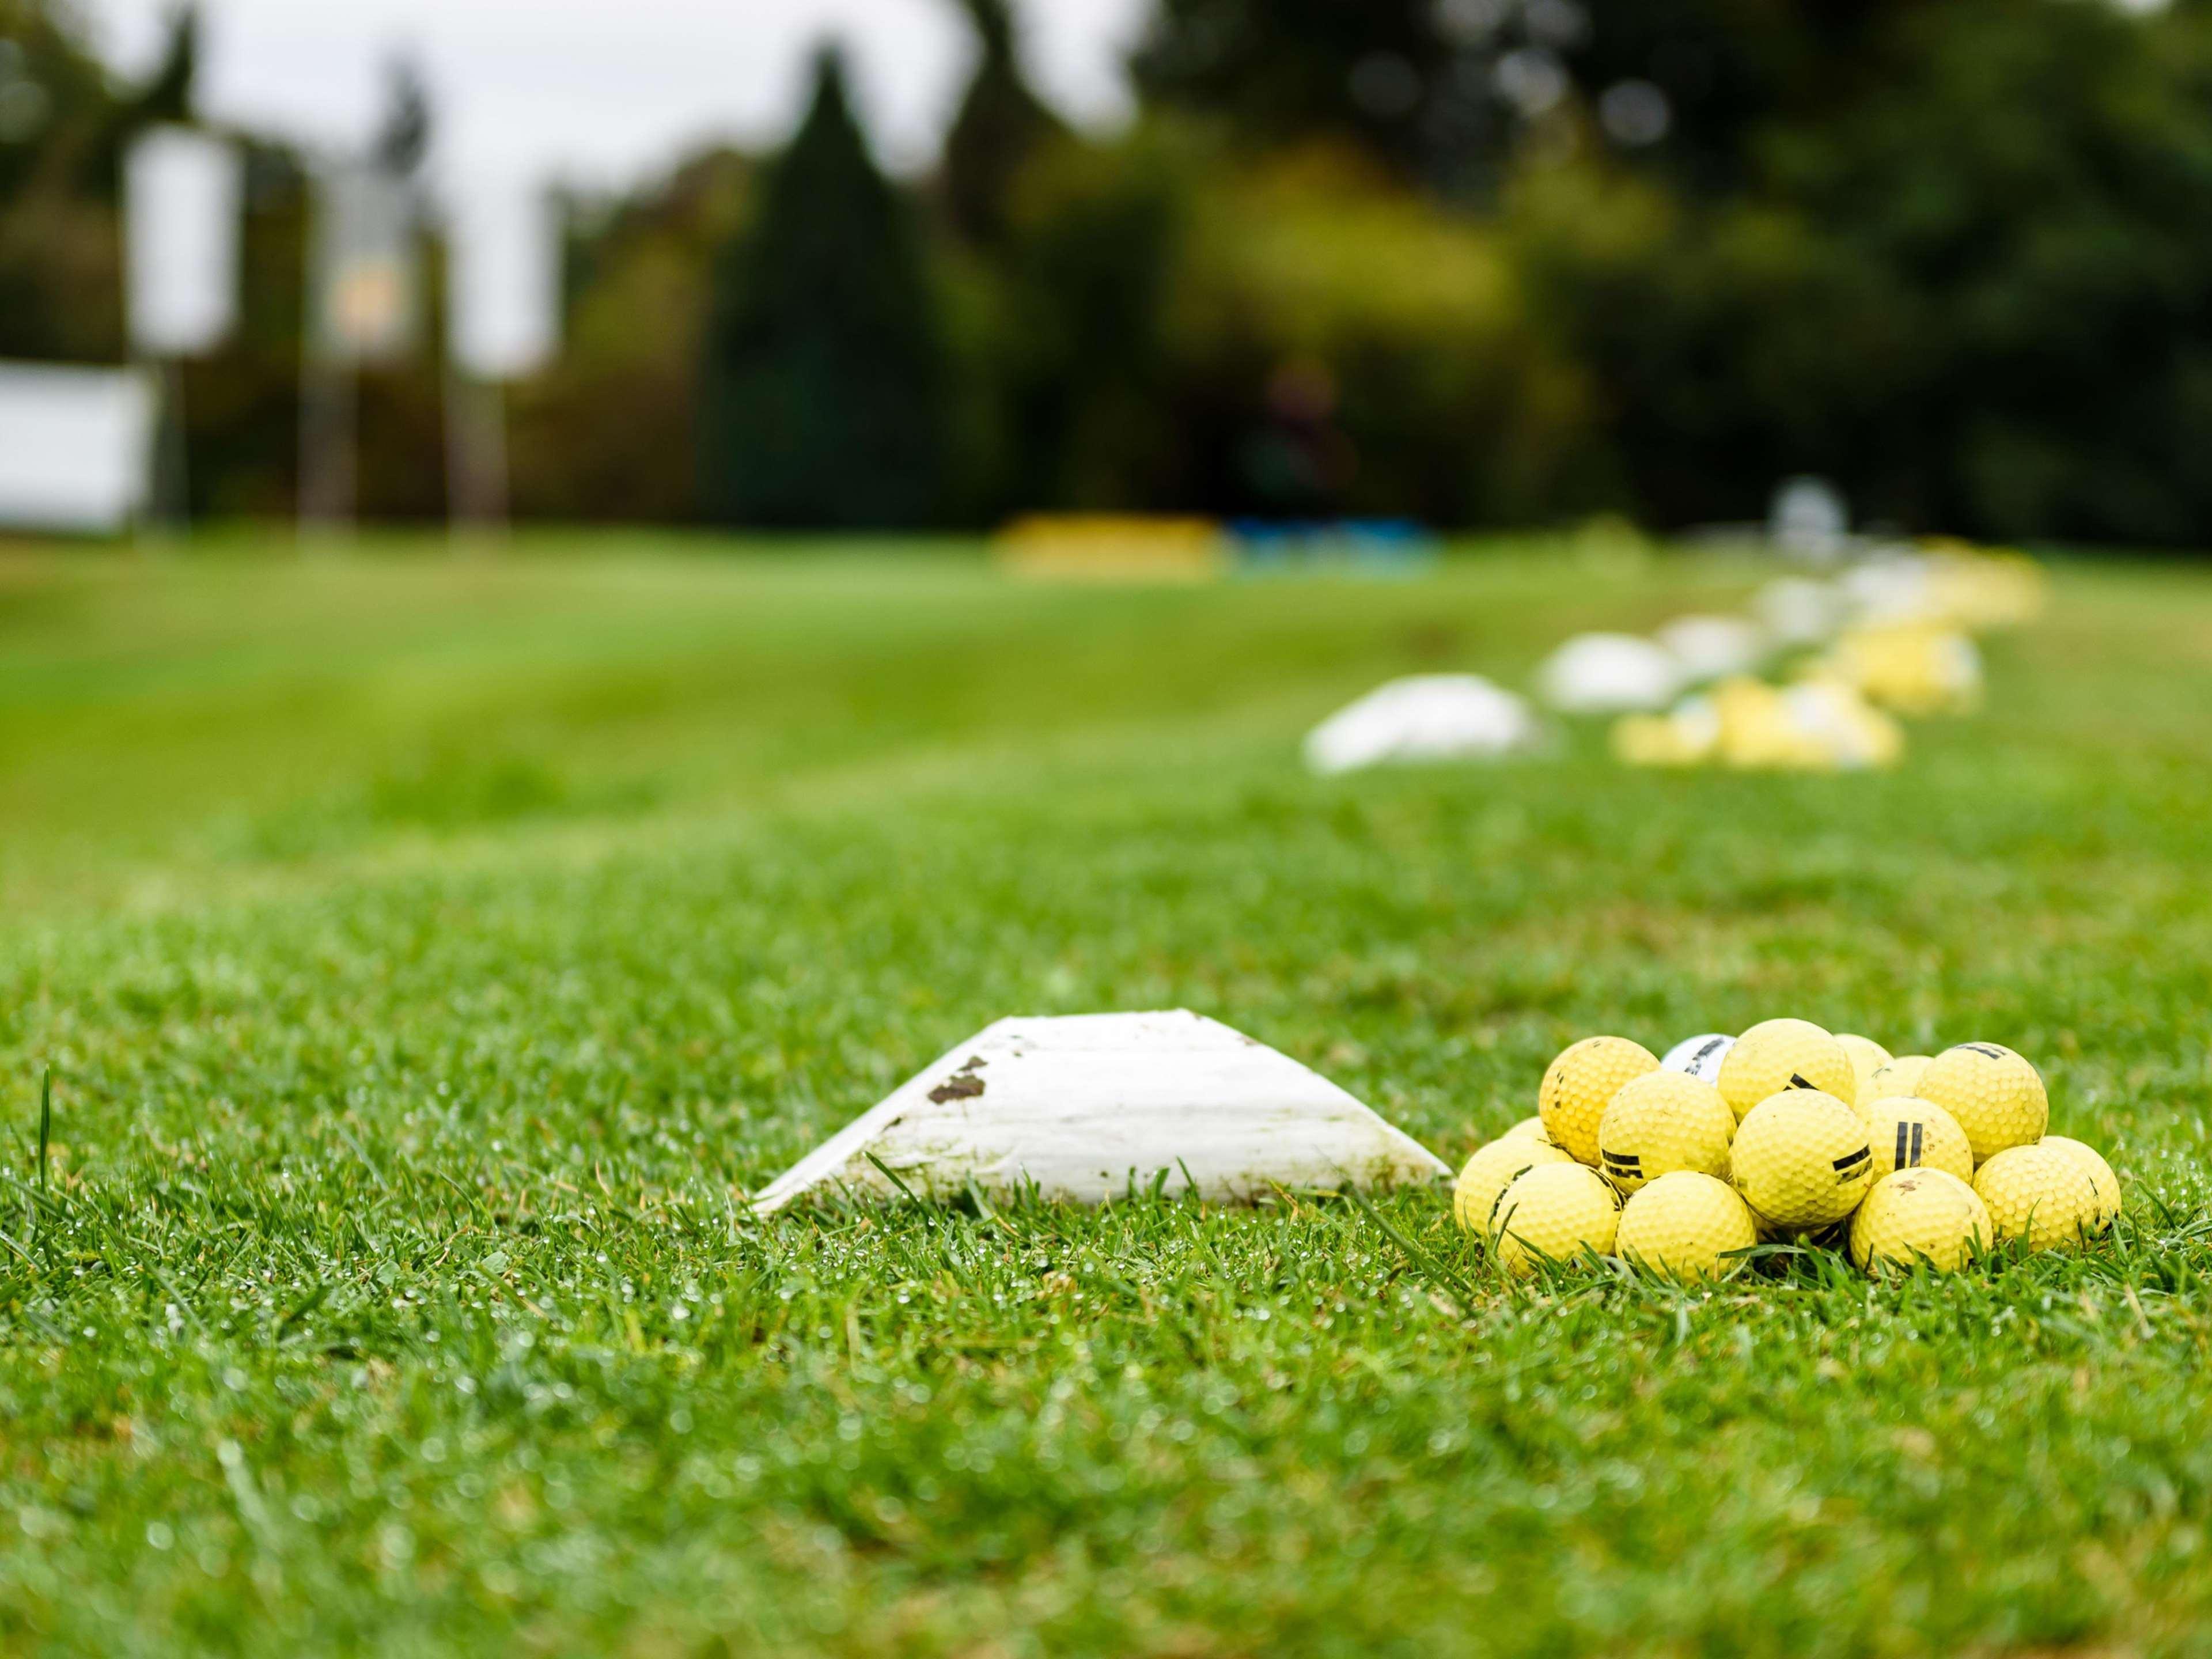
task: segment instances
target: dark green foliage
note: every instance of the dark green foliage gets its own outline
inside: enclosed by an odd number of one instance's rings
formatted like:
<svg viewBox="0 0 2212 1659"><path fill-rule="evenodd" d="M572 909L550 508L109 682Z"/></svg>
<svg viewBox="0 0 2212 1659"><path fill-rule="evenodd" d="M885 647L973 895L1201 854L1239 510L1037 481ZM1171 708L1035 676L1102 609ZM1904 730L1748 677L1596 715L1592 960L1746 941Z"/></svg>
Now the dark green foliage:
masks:
<svg viewBox="0 0 2212 1659"><path fill-rule="evenodd" d="M715 150L684 163L668 179L611 208L583 200L571 202L570 310L563 352L545 374L514 391L510 398L515 510L525 517L568 521L682 522L698 513L699 407L706 331L716 257L757 207L756 165L734 151ZM641 316L657 319L650 330L636 325Z"/></svg>
<svg viewBox="0 0 2212 1659"><path fill-rule="evenodd" d="M202 20L198 5L189 3L178 6L170 15L168 40L159 65L150 79L131 100L131 113L137 121L180 123L191 121L195 113L195 93L201 52Z"/></svg>
<svg viewBox="0 0 2212 1659"><path fill-rule="evenodd" d="M1859 61L1859 91L1838 106L1759 124L1753 182L1713 202L1688 204L1669 232L1632 258L1547 271L1617 411L1613 436L1644 510L1672 522L1753 514L1776 477L1808 469L1837 477L1864 512L1905 524L2005 537L2064 536L2150 543L2200 543L2212 536L2212 476L2196 460L2193 438L2212 410L2212 71L2202 21L2144 21L2069 0L1965 0L1892 18Z"/></svg>
<svg viewBox="0 0 2212 1659"><path fill-rule="evenodd" d="M706 349L700 458L700 497L709 516L721 522L771 526L902 526L928 522L945 497L940 463L944 386L935 314L915 229L906 205L874 163L849 106L842 64L834 52L820 58L813 106L797 138L765 179L759 216L721 255Z"/></svg>
<svg viewBox="0 0 2212 1659"><path fill-rule="evenodd" d="M1164 316L1190 204L1166 158L1157 154L1110 155L1066 149L1001 253L1005 306L996 331L1011 461L1006 483L1012 507L1169 508L1189 505L1201 485L1188 431L1174 416L1178 386Z"/></svg>
<svg viewBox="0 0 2212 1659"><path fill-rule="evenodd" d="M436 130L429 90L417 64L404 55L394 58L387 66L386 76L386 106L370 153L376 166L398 178L411 177L426 161Z"/></svg>
<svg viewBox="0 0 2212 1659"><path fill-rule="evenodd" d="M1755 170L1759 133L1776 119L1817 126L1879 86L1892 70L1883 33L1898 20L1924 7L1914 0L1580 0L1588 24L1559 52L1585 100L1595 106L1609 88L1633 80L1656 85L1666 97L1669 120L1656 155L1679 165L1677 177L1701 192L1714 193L1746 185Z"/></svg>
<svg viewBox="0 0 2212 1659"><path fill-rule="evenodd" d="M180 16L167 62L143 106L116 90L77 32L74 15L44 0L0 0L0 358L112 362L123 354L120 249L116 216L118 161L123 143L172 88L189 95L191 20Z"/></svg>
<svg viewBox="0 0 2212 1659"><path fill-rule="evenodd" d="M942 186L946 209L957 233L971 243L988 246L1002 240L1007 227L1011 193L1023 167L1042 145L1064 129L1030 88L1018 59L1015 21L1007 0L963 0L981 52L980 63L945 142L942 167Z"/></svg>
<svg viewBox="0 0 2212 1659"><path fill-rule="evenodd" d="M1131 65L1136 85L1147 101L1222 119L1247 143L1263 147L1330 138L1350 140L1411 171L1428 170L1442 151L1472 142L1486 130L1487 88L1459 83L1450 75L1452 51L1437 25L1434 0L1164 0Z"/></svg>

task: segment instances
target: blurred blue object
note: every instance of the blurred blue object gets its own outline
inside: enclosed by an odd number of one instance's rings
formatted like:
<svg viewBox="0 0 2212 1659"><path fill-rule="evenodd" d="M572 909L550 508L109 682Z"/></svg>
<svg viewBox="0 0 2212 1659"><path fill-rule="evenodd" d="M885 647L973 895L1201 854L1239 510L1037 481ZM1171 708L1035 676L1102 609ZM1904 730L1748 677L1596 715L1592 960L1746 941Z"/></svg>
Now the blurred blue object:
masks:
<svg viewBox="0 0 2212 1659"><path fill-rule="evenodd" d="M1425 574L1435 565L1442 547L1441 538L1427 526L1412 520L1273 520L1251 519L1231 521L1227 529L1239 574L1252 575L1349 574L1384 578L1407 578Z"/></svg>

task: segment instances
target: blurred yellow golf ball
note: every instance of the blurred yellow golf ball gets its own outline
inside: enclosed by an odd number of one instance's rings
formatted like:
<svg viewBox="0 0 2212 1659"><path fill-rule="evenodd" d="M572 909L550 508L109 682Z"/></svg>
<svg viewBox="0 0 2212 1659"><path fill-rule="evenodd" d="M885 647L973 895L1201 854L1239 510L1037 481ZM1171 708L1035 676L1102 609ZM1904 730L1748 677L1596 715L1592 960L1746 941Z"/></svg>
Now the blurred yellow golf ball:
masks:
<svg viewBox="0 0 2212 1659"><path fill-rule="evenodd" d="M1925 1100L1908 1097L1881 1099L1867 1106L1862 1114L1868 1133L1876 1181L1898 1170L1923 1167L1941 1170L1970 1183L1975 1170L1970 1144L1963 1129L1944 1109Z"/></svg>
<svg viewBox="0 0 2212 1659"><path fill-rule="evenodd" d="M1923 1260L1940 1271L1954 1272L1996 1240L1990 1211L1971 1185L1945 1170L1902 1169L1877 1182L1852 1219L1849 1244L1851 1259L1861 1269L1874 1273L1892 1268L1909 1269Z"/></svg>
<svg viewBox="0 0 2212 1659"><path fill-rule="evenodd" d="M1844 1100L1825 1091L1795 1089L1775 1094L1752 1109L1740 1126L1731 1151L1732 1180L1738 1191L1759 1215L1779 1228L1798 1232L1814 1231L1841 1220L1859 1205L1872 1181L1873 1163L1866 1125Z"/></svg>
<svg viewBox="0 0 2212 1659"><path fill-rule="evenodd" d="M1624 1194L1633 1194L1654 1178L1677 1170L1718 1176L1726 1173L1735 1116L1715 1087L1682 1073L1660 1070L1633 1079L1618 1091L1602 1115L1598 1134L1601 1172Z"/></svg>
<svg viewBox="0 0 2212 1659"><path fill-rule="evenodd" d="M1515 1178L1498 1200L1494 1223L1494 1250L1500 1265L1518 1275L1534 1274L1546 1261L1563 1262L1581 1258L1587 1250L1603 1256L1613 1251L1617 1233L1620 1200L1609 1184L1594 1170L1576 1163L1534 1166Z"/></svg>
<svg viewBox="0 0 2212 1659"><path fill-rule="evenodd" d="M1947 1109L1967 1133L1978 1165L2008 1148L2032 1146L2042 1138L2048 1127L2049 1107L2045 1085L2033 1066L2016 1052L1996 1044L1976 1042L1954 1047L1936 1057L1921 1077L1916 1094Z"/></svg>
<svg viewBox="0 0 2212 1659"><path fill-rule="evenodd" d="M1850 1034L1837 1034L1835 1040L1844 1049L1852 1063L1856 1082L1855 1092L1843 1098L1862 1109L1874 1097L1867 1092L1871 1080L1881 1067L1890 1063L1893 1057L1882 1046L1866 1037Z"/></svg>
<svg viewBox="0 0 2212 1659"><path fill-rule="evenodd" d="M2078 1156L2064 1150L2039 1144L2010 1147L1994 1154L1978 1171L1973 1186L1990 1211L1999 1241L2025 1240L2030 1250L2040 1251L2077 1242L2097 1229L2098 1198L2094 1180Z"/></svg>
<svg viewBox="0 0 2212 1659"><path fill-rule="evenodd" d="M1614 1249L1620 1257L1647 1271L1686 1282L1723 1279L1743 1265L1729 1254L1752 1249L1759 1239L1751 1210L1729 1184L1709 1175L1678 1170L1657 1176L1629 1198L1620 1218Z"/></svg>
<svg viewBox="0 0 2212 1659"><path fill-rule="evenodd" d="M1754 1026L1742 1035L1721 1068L1717 1086L1740 1121L1758 1104L1786 1090L1818 1091L1845 1102L1856 1099L1857 1079L1850 1055L1832 1035L1808 1021L1777 1018Z"/></svg>
<svg viewBox="0 0 2212 1659"><path fill-rule="evenodd" d="M1617 1091L1634 1078L1659 1069L1659 1060L1639 1044L1617 1036L1595 1036L1575 1043L1553 1060L1541 1083L1539 1103L1542 1121L1553 1141L1583 1164L1595 1166L1598 1160L1597 1131L1604 1112Z"/></svg>
<svg viewBox="0 0 2212 1659"><path fill-rule="evenodd" d="M2040 1145L2071 1155L2087 1170L2096 1193L2096 1207L2094 1231L2100 1234L2110 1228L2124 1210L2119 1181L2109 1163L2096 1150L2078 1140L2062 1136L2046 1135Z"/></svg>
<svg viewBox="0 0 2212 1659"><path fill-rule="evenodd" d="M1490 1225L1499 1196L1522 1172L1541 1164L1573 1163L1568 1154L1556 1147L1523 1134L1510 1134L1476 1151L1463 1168L1454 1188L1454 1215L1461 1229L1489 1239Z"/></svg>
<svg viewBox="0 0 2212 1659"><path fill-rule="evenodd" d="M1505 1138L1528 1138L1548 1145L1553 1143L1539 1115L1519 1121L1504 1132Z"/></svg>

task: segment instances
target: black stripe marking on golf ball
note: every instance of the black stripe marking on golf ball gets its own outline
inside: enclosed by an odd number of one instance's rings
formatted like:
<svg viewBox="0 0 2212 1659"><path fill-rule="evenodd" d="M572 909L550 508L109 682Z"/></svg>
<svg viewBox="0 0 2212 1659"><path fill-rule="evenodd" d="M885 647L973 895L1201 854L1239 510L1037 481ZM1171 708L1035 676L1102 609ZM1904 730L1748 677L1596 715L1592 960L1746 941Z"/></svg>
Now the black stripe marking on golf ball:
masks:
<svg viewBox="0 0 2212 1659"><path fill-rule="evenodd" d="M1923 1164L1924 1125L1918 1121L1911 1123L1911 1164L1916 1168Z"/></svg>
<svg viewBox="0 0 2212 1659"><path fill-rule="evenodd" d="M1640 1155L1625 1154L1605 1151L1602 1155L1604 1162L1609 1166L1616 1167L1628 1173L1640 1172Z"/></svg>
<svg viewBox="0 0 2212 1659"><path fill-rule="evenodd" d="M1812 1091L1816 1091L1816 1085L1800 1075L1793 1073L1790 1078L1788 1085L1790 1089Z"/></svg>
<svg viewBox="0 0 2212 1659"><path fill-rule="evenodd" d="M1958 1045L1994 1060L2005 1059L2007 1051L1994 1045L1975 1042Z"/></svg>
<svg viewBox="0 0 2212 1659"><path fill-rule="evenodd" d="M1871 1162L1871 1152L1869 1148L1863 1147L1844 1158L1833 1161L1833 1167L1840 1176L1848 1179L1860 1164Z"/></svg>

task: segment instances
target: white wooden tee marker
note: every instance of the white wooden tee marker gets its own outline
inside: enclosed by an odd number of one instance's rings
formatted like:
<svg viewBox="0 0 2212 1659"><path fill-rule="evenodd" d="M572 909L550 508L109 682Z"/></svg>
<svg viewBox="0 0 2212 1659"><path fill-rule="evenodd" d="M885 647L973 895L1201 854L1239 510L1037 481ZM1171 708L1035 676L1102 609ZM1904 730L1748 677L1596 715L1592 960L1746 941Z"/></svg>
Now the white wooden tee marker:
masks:
<svg viewBox="0 0 2212 1659"><path fill-rule="evenodd" d="M1224 1025L1188 1012L1004 1019L951 1051L771 1184L755 1202L761 1214L773 1213L810 1191L848 1189L897 1196L870 1153L922 1199L955 1197L971 1182L990 1194L1034 1187L1044 1199L1097 1204L1162 1180L1168 1194L1195 1188L1212 1201L1251 1202L1274 1188L1338 1189L1424 1183L1449 1178L1443 1163L1348 1093L1304 1066Z"/></svg>

